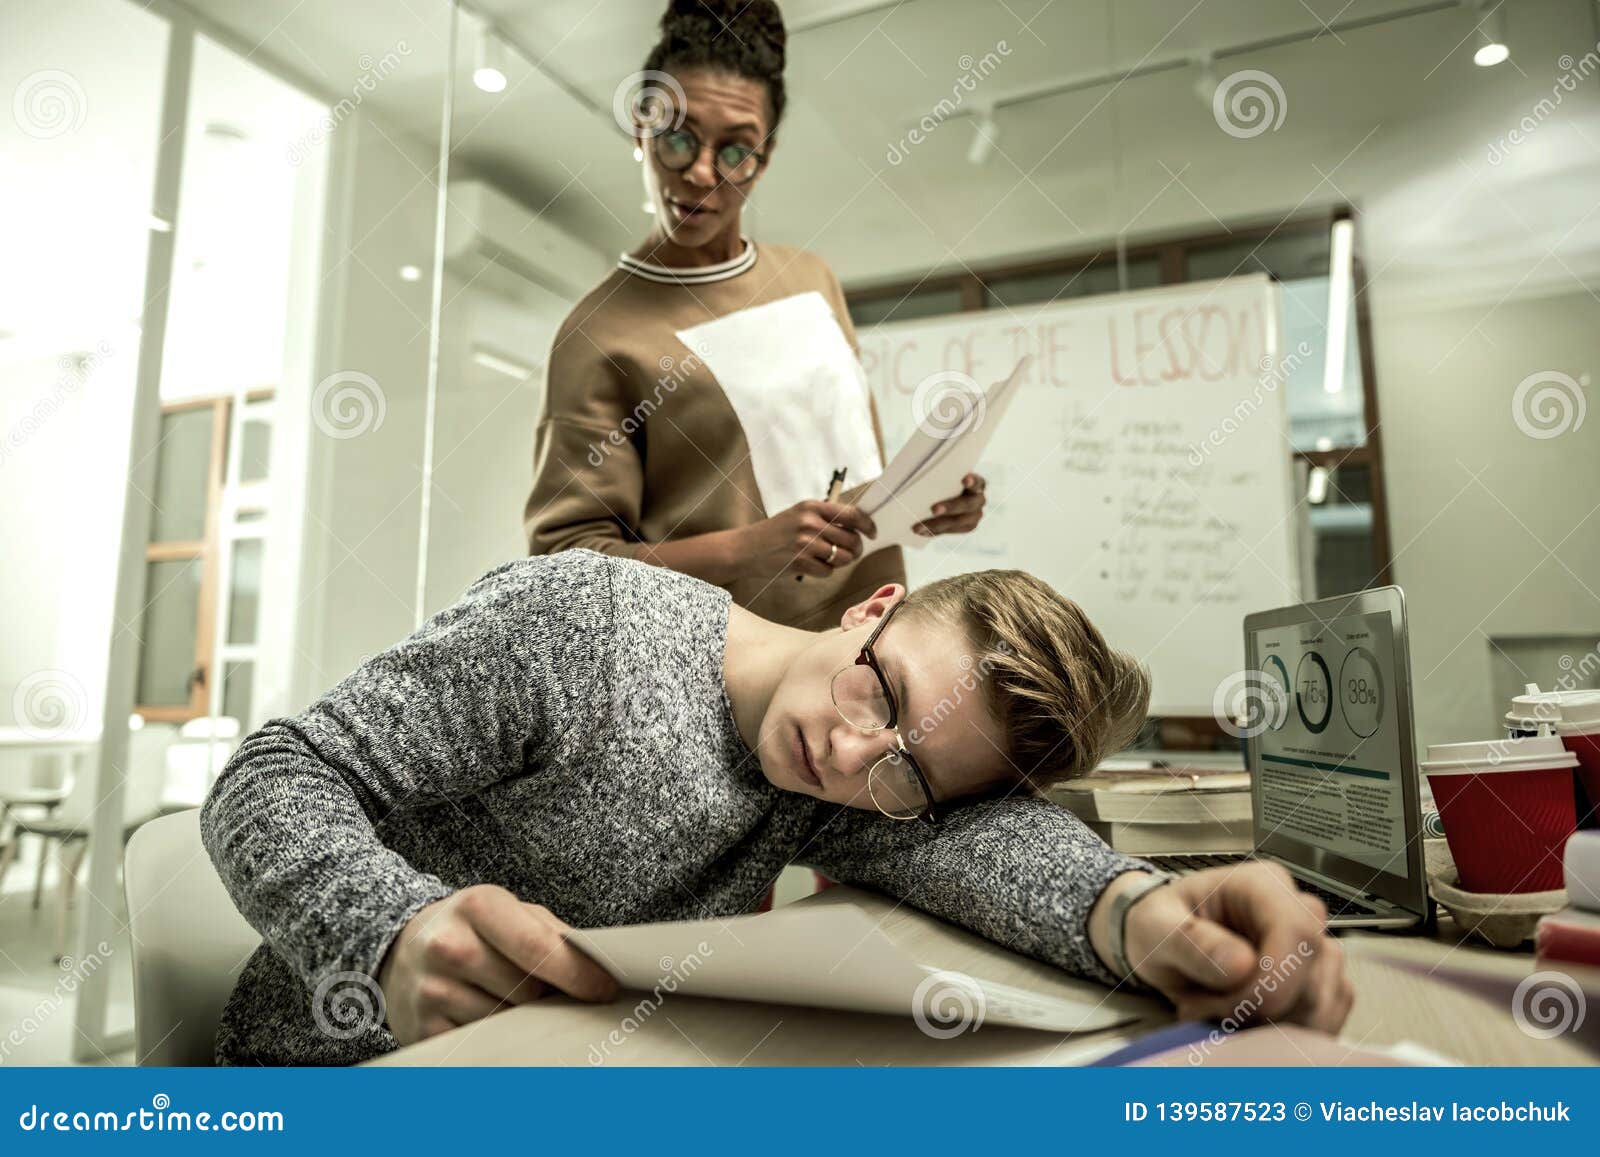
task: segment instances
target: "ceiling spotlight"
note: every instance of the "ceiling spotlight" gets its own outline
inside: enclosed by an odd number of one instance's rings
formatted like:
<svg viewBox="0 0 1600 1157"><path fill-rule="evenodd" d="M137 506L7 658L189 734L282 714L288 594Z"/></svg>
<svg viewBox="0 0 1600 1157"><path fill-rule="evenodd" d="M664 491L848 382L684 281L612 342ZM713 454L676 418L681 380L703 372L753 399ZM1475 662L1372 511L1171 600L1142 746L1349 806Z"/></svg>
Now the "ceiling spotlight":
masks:
<svg viewBox="0 0 1600 1157"><path fill-rule="evenodd" d="M1474 63L1481 67L1492 67L1508 59L1510 51L1506 41L1503 1L1482 15L1476 30L1478 43L1473 56ZM1482 12L1487 5L1481 4L1478 11Z"/></svg>
<svg viewBox="0 0 1600 1157"><path fill-rule="evenodd" d="M399 275L402 280L408 282L415 282L421 279L422 273L420 268L412 263L400 266Z"/></svg>
<svg viewBox="0 0 1600 1157"><path fill-rule="evenodd" d="M1193 91L1202 104L1209 108L1212 104L1218 82L1211 57L1209 53L1196 59L1197 70Z"/></svg>
<svg viewBox="0 0 1600 1157"><path fill-rule="evenodd" d="M500 43L486 24L478 40L473 81L476 87L487 93L499 93L505 90L507 81L503 66L503 53Z"/></svg>
<svg viewBox="0 0 1600 1157"><path fill-rule="evenodd" d="M974 135L967 154L967 160L974 165L983 165L994 149L999 130L992 113L985 113L974 121Z"/></svg>

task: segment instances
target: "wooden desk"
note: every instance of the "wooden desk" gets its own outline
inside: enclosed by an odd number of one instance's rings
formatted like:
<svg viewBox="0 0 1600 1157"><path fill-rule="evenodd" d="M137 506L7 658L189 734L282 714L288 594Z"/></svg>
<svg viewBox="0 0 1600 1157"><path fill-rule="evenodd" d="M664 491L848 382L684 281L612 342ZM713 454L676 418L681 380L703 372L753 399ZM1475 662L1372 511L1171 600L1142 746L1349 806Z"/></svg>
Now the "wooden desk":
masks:
<svg viewBox="0 0 1600 1157"><path fill-rule="evenodd" d="M946 1039L930 1038L910 1018L666 995L657 1006L650 994L625 993L610 1005L586 1005L560 996L510 1009L378 1059L379 1065L899 1065L1071 1065L1087 1063L1170 1021L1170 1014L1154 1001L1106 992L1106 1000L1139 1015L1131 1025L1079 1036L989 1025ZM1376 1047L1408 1040L1469 1064L1594 1064L1594 1058L1568 1039L1535 1040L1518 1029L1509 1009L1386 962L1385 956L1519 977L1533 970L1533 957L1455 945L1448 925L1439 939L1352 933L1344 939L1359 997L1341 1040L1352 1046ZM837 887L799 904L857 904L881 921L886 934L924 963L1003 983L1082 995L1081 982L881 896Z"/></svg>

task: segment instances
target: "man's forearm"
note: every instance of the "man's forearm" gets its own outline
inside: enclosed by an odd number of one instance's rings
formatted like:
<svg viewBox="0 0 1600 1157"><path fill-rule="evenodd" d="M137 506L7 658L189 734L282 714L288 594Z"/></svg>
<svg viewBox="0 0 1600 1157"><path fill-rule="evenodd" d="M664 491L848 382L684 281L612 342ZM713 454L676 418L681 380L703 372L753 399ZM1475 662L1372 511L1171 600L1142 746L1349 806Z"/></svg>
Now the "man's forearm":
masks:
<svg viewBox="0 0 1600 1157"><path fill-rule="evenodd" d="M239 748L208 797L201 812L202 840L223 882L242 915L309 985L332 973L374 970L395 931L419 908L452 892L437 877L421 872L381 842L350 785L314 753L290 723L276 720L249 737Z"/></svg>

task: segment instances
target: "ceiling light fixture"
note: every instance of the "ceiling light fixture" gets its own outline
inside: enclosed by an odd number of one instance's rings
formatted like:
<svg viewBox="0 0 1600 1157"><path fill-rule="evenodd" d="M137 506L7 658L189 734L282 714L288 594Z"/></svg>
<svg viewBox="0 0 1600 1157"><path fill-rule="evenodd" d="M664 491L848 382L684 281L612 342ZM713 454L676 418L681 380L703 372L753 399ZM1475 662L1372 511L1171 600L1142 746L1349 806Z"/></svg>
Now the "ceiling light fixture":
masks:
<svg viewBox="0 0 1600 1157"><path fill-rule="evenodd" d="M983 113L974 122L974 135L967 154L967 161L973 165L983 165L992 153L999 134L999 129L992 113Z"/></svg>
<svg viewBox="0 0 1600 1157"><path fill-rule="evenodd" d="M473 81L474 85L483 92L494 94L503 92L508 84L503 67L503 51L491 28L485 24L478 40Z"/></svg>
<svg viewBox="0 0 1600 1157"><path fill-rule="evenodd" d="M1503 3L1496 3L1493 8L1485 12L1487 4L1479 3L1477 7L1481 15L1476 31L1478 45L1473 54L1474 63L1481 67L1492 67L1509 59L1510 51L1506 41Z"/></svg>
<svg viewBox="0 0 1600 1157"><path fill-rule="evenodd" d="M1332 223L1330 234L1328 323L1327 321L1323 388L1327 394L1336 394L1344 390L1350 315L1353 298L1353 221L1348 217L1341 217Z"/></svg>
<svg viewBox="0 0 1600 1157"><path fill-rule="evenodd" d="M483 347L476 347L471 354L472 361L478 365L519 381L529 381L533 376L535 368L520 361L494 352Z"/></svg>
<svg viewBox="0 0 1600 1157"><path fill-rule="evenodd" d="M1193 87L1196 96L1205 107L1211 107L1218 82L1211 55L1208 53L1196 58L1197 72Z"/></svg>

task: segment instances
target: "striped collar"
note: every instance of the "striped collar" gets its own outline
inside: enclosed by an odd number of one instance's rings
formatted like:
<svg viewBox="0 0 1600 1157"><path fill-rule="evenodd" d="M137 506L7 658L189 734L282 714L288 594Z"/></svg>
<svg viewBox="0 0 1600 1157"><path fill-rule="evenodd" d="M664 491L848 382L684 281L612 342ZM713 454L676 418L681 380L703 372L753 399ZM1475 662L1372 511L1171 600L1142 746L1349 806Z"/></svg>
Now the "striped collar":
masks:
<svg viewBox="0 0 1600 1157"><path fill-rule="evenodd" d="M627 273L659 283L682 285L699 285L729 279L742 273L753 267L757 259L757 247L745 236L743 251L734 258L711 265L681 268L674 268L639 259L625 253L619 258L618 267Z"/></svg>

